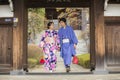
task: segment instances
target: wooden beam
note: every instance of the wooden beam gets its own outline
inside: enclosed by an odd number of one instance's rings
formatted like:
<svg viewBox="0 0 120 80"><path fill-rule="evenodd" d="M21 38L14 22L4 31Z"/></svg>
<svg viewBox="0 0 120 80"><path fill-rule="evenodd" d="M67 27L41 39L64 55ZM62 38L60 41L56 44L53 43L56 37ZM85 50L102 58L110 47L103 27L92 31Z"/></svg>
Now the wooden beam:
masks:
<svg viewBox="0 0 120 80"><path fill-rule="evenodd" d="M95 57L96 57L95 61L95 65L96 69L95 68L95 73L104 72L106 73L105 68L105 39L104 24L104 0L91 0L91 4L92 2L91 6L92 10L91 8L91 15L93 12L92 19L93 17L93 21L92 24L94 25L90 26L95 28L93 30L95 31L95 35L92 37L94 37L93 41L95 38Z"/></svg>
<svg viewBox="0 0 120 80"><path fill-rule="evenodd" d="M65 2L57 3L58 2L54 3L44 3L39 1L35 1L31 2L32 1L27 2L27 7L30 8L36 8L41 7L45 8L50 7L89 7L90 5L90 1L89 0L85 1L87 0L83 1L82 1L75 3L70 2L72 3L63 3ZM52 5L51 6L51 4L52 4Z"/></svg>
<svg viewBox="0 0 120 80"><path fill-rule="evenodd" d="M109 0L108 4L120 4L120 0Z"/></svg>
<svg viewBox="0 0 120 80"><path fill-rule="evenodd" d="M120 17L118 16L107 16L103 19L105 19L105 23L120 23Z"/></svg>
<svg viewBox="0 0 120 80"><path fill-rule="evenodd" d="M0 0L0 5L8 5L9 4L8 0Z"/></svg>

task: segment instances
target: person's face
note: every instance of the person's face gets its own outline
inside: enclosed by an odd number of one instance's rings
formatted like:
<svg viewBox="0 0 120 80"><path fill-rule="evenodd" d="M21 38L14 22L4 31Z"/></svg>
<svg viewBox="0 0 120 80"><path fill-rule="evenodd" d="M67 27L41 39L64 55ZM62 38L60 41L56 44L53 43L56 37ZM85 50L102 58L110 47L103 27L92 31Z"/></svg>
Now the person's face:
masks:
<svg viewBox="0 0 120 80"><path fill-rule="evenodd" d="M65 22L61 21L59 22L60 24L60 26L65 27L66 26Z"/></svg>
<svg viewBox="0 0 120 80"><path fill-rule="evenodd" d="M54 23L52 23L50 27L51 30L55 29L54 28Z"/></svg>

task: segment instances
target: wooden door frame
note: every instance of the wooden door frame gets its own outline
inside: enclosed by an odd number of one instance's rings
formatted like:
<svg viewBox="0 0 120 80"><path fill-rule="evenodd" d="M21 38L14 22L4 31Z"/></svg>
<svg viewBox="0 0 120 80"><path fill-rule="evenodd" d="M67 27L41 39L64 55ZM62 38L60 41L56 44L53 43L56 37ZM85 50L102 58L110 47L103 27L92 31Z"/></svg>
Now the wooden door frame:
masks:
<svg viewBox="0 0 120 80"><path fill-rule="evenodd" d="M87 7L90 8L90 37L91 35L90 42L90 53L91 57L90 55L91 61L90 60L91 65L91 69L92 67L94 68L96 67L97 69L104 70L105 66L104 67L104 62L105 58L104 60L105 51L104 48L105 50L104 41L105 41L103 37L104 37L104 0L90 0L89 5L90 6L83 6L83 7ZM27 20L28 18L27 13L28 13L27 9L29 8L33 7L28 6L28 2L25 0L14 0L14 17L20 18L19 19L19 21L17 27L13 29L13 60L14 58L13 64L14 70L23 68L27 68L27 66L23 67L25 65L27 65ZM34 4L39 6L34 6L34 8L40 7L40 4L36 3ZM82 6L83 4L84 3L80 3L81 5L77 7L82 7L81 4ZM20 39L19 44L15 41L18 41ZM98 28L102 27L102 29L101 30ZM100 35L101 35L101 37L97 37ZM29 3L31 3L30 0ZM44 7L43 5L42 7ZM62 6L63 8L63 5ZM100 24L102 25L99 25ZM17 34L19 35L16 35ZM99 45L100 44L102 45Z"/></svg>
<svg viewBox="0 0 120 80"><path fill-rule="evenodd" d="M84 5L81 3L83 5L78 6L71 6L73 7L69 6L69 8L88 8L89 10L89 14L90 28L90 71L93 71L95 68L95 43L94 45L95 39L95 33L94 29L95 31L94 27L90 27L94 25L91 24L93 23L93 19L92 18L94 17L91 17L95 15L92 14L92 10L90 9L92 9L90 5L89 6L87 1L86 5L82 6ZM41 6L39 5L32 7L31 6L30 4L28 8L44 8L48 8L46 4L45 6L47 7L43 7L43 3ZM55 7L48 7L51 8L57 8ZM68 6L63 7L63 6L61 7L65 8ZM58 8L61 8L59 5ZM91 44L92 42L92 46ZM35 4L34 3L34 5L35 5Z"/></svg>

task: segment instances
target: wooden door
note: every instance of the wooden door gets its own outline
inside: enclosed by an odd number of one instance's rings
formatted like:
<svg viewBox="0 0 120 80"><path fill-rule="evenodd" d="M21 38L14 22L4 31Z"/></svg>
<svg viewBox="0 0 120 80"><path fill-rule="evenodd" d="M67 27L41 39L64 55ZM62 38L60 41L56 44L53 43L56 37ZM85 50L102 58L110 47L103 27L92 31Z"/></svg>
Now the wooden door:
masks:
<svg viewBox="0 0 120 80"><path fill-rule="evenodd" d="M106 56L107 66L120 66L120 23L114 22L115 23L109 22L111 23L106 23L105 30L106 34L105 32L106 36L105 34L105 46L106 44L105 48L106 52Z"/></svg>
<svg viewBox="0 0 120 80"><path fill-rule="evenodd" d="M0 25L0 71L5 71L5 70L9 71L12 67L12 26L8 25Z"/></svg>

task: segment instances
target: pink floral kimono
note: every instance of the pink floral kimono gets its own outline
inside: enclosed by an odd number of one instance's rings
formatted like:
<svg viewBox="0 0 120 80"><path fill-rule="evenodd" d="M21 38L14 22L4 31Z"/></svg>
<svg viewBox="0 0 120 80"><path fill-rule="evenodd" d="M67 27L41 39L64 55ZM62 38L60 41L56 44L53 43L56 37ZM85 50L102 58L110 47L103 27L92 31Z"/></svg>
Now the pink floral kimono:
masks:
<svg viewBox="0 0 120 80"><path fill-rule="evenodd" d="M57 49L58 49L59 45L59 40L57 31L53 30L52 31L48 30L46 30L41 39L40 44L39 46L43 48L44 55L45 61L44 65L45 69L50 71L54 71L55 67L56 69L56 64L57 58L55 54Z"/></svg>

